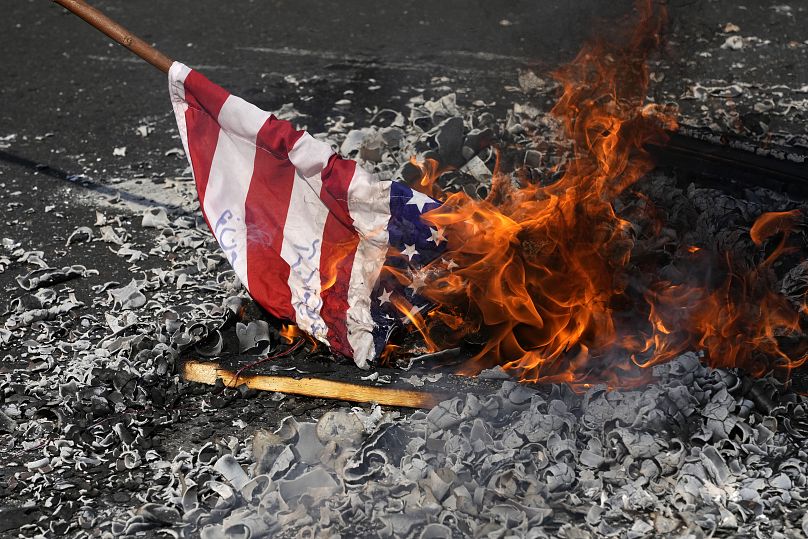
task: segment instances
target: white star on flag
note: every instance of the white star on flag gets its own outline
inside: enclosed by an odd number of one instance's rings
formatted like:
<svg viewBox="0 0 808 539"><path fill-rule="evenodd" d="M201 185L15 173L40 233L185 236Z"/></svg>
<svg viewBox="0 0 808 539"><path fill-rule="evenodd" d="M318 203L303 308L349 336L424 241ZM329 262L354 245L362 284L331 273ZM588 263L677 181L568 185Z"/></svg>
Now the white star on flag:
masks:
<svg viewBox="0 0 808 539"><path fill-rule="evenodd" d="M443 236L444 229L440 228L434 229L430 228L430 236L429 241L431 241L438 245L442 242L446 241L444 234Z"/></svg>
<svg viewBox="0 0 808 539"><path fill-rule="evenodd" d="M390 301L390 297L393 291L389 291L385 289L383 289L383 291L381 295L377 298L380 302L380 305L391 302Z"/></svg>
<svg viewBox="0 0 808 539"><path fill-rule="evenodd" d="M412 190L413 195L410 199L406 204L408 205L412 204L418 207L419 212L423 212L425 204L430 204L436 202L426 195L418 191Z"/></svg>
<svg viewBox="0 0 808 539"><path fill-rule="evenodd" d="M412 261L412 259L415 255L419 254L417 250L415 249L415 245L409 245L405 244L405 248L402 252L403 255L407 256L409 261Z"/></svg>
<svg viewBox="0 0 808 539"><path fill-rule="evenodd" d="M441 260L446 266L449 271L459 266L454 260L450 258L448 259L442 258Z"/></svg>
<svg viewBox="0 0 808 539"><path fill-rule="evenodd" d="M421 288L425 286L426 282L426 277L427 275L425 271L415 271L411 273L411 281L408 287L415 293Z"/></svg>

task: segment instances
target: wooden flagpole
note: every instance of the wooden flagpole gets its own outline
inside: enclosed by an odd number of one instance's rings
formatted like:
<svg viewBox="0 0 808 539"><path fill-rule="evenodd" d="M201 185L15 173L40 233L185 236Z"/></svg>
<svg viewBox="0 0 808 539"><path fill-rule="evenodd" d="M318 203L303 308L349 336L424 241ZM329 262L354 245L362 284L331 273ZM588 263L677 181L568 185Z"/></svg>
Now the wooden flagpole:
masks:
<svg viewBox="0 0 808 539"><path fill-rule="evenodd" d="M234 388L243 384L252 389L321 398L363 403L375 403L383 405L412 408L432 408L441 401L452 397L446 393L368 385L356 383L330 380L313 376L297 378L273 374L239 375L210 361L188 360L181 366L181 375L184 380L210 385L214 385L220 378L226 387Z"/></svg>
<svg viewBox="0 0 808 539"><path fill-rule="evenodd" d="M88 4L83 0L51 0L62 6L88 23L118 43L122 45L144 60L167 74L174 61L146 42L133 34L124 27L111 19L97 9Z"/></svg>

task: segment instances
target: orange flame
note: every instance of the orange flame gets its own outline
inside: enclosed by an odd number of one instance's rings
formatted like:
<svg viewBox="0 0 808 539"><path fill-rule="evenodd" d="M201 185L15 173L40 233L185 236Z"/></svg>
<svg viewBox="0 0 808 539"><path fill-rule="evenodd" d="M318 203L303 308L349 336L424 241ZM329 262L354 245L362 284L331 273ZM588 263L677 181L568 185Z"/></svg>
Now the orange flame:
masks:
<svg viewBox="0 0 808 539"><path fill-rule="evenodd" d="M758 218L750 230L750 235L755 245L761 246L765 240L778 233L783 233L787 236L802 218L800 210L792 210L783 212L771 212L763 214Z"/></svg>
<svg viewBox="0 0 808 539"><path fill-rule="evenodd" d="M777 232L784 232L779 247L758 267L742 273L733 272L731 259L726 259L729 277L719 288L639 279L629 274L635 241L633 224L616 213L613 201L654 167L644 145L665 140L665 130L677 127L673 109L644 103L648 82L647 57L658 47L666 13L648 0L637 2L641 20L632 33L617 44L602 42L586 45L576 59L555 74L564 89L553 111L572 145L574 158L567 163L562 178L551 185L529 184L517 190L510 177L495 171L489 198L479 202L462 193L450 194L442 206L424 215L428 224L445 229L449 247L443 259L425 268L436 276L419 292L437 305L425 322L420 313L408 318L432 348L456 345L462 338L481 332L488 338L480 351L464 368L469 375L497 363L528 381L565 382L582 389L594 383L625 387L647 381L652 366L688 350L705 349L712 366L740 366L758 375L775 365L789 370L807 361L808 351L787 353L780 343L781 338L801 335L799 315L783 297L773 293L767 267L786 250L785 241L799 214L792 212L762 216L751 230L752 239L758 245ZM420 187L429 195L441 195L434 183L440 172L434 163L422 163ZM703 247L684 247L690 257L705 258ZM638 314L648 322L636 328ZM409 305L395 305L407 316Z"/></svg>
<svg viewBox="0 0 808 539"><path fill-rule="evenodd" d="M417 190L434 198L440 200L444 198L444 193L436 183L440 175L447 170L441 167L440 163L433 159L426 159L422 162L417 161L415 157L410 157L410 163L421 171L421 176L416 186L412 186Z"/></svg>
<svg viewBox="0 0 808 539"><path fill-rule="evenodd" d="M295 324L283 324L279 333L282 339L289 345L294 344L296 340L305 339L311 347L310 351L314 352L318 350L321 344L317 340L307 333L303 331Z"/></svg>
<svg viewBox="0 0 808 539"><path fill-rule="evenodd" d="M432 340L427 330L425 322L420 310L411 304L405 299L397 295L392 297L391 301L395 308L403 315L402 319L406 325L411 323L415 330L421 334L428 348L429 352L433 352L439 349L437 345Z"/></svg>
<svg viewBox="0 0 808 539"><path fill-rule="evenodd" d="M280 335L286 342L286 344L292 344L298 338L305 334L299 329L299 327L293 324L283 324L280 331Z"/></svg>
<svg viewBox="0 0 808 539"><path fill-rule="evenodd" d="M327 292L330 289L338 282L338 275L341 270L351 269L352 259L347 256L355 251L358 241L351 233L349 239L335 243L331 249L322 255L321 266L321 293Z"/></svg>
<svg viewBox="0 0 808 539"><path fill-rule="evenodd" d="M379 362L380 366L385 367L390 366L395 355L401 348L400 346L393 344L389 343L385 345L385 347L380 355Z"/></svg>

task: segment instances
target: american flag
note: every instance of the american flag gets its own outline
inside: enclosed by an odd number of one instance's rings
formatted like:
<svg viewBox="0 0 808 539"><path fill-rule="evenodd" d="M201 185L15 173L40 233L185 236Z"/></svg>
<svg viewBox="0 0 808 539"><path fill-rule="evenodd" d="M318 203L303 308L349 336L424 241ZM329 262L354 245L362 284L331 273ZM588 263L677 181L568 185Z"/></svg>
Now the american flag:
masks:
<svg viewBox="0 0 808 539"><path fill-rule="evenodd" d="M337 156L329 145L237 97L181 63L175 62L169 72L169 89L181 139L191 165L204 218L237 275L252 297L272 315L289 320L336 352L352 357L362 369L379 356L393 329L409 321L403 312L422 313L428 304L417 294L427 277L421 268L441 255L446 241L441 231L427 225L420 216L441 203L397 181L380 180L351 161Z"/></svg>

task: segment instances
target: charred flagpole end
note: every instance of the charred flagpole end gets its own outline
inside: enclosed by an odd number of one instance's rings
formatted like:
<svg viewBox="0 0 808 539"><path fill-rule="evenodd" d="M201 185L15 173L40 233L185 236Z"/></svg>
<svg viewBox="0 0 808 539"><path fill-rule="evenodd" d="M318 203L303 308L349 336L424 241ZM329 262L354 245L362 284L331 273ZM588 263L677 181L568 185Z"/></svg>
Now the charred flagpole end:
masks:
<svg viewBox="0 0 808 539"><path fill-rule="evenodd" d="M164 73L168 73L173 60L119 24L108 17L103 13L83 0L52 0L77 16L138 56Z"/></svg>

